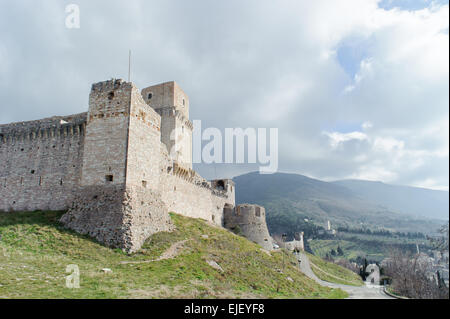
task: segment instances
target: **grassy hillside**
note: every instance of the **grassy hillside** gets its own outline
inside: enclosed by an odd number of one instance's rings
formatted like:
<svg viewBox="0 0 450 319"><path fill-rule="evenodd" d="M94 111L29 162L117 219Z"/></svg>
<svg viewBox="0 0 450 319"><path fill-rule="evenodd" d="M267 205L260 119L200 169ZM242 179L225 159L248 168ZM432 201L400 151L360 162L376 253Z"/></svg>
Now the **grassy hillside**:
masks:
<svg viewBox="0 0 450 319"><path fill-rule="evenodd" d="M320 286L299 272L291 255L280 252L264 252L256 245L241 237L197 219L192 219L173 214L171 216L177 228L173 233L160 233L153 236L147 241L140 252L129 256L117 249L108 249L92 240L61 228L57 221L63 212L37 212L15 213L0 213L0 298L342 298L347 296L345 292ZM80 289L66 288L66 267L70 264L78 265L80 272ZM104 273L103 268L108 268L113 271Z"/></svg>
<svg viewBox="0 0 450 319"><path fill-rule="evenodd" d="M309 254L307 254L309 258L312 270L316 276L325 281L348 285L358 286L362 286L363 282L360 276L353 272L352 271L330 262L325 261L319 257Z"/></svg>
<svg viewBox="0 0 450 319"><path fill-rule="evenodd" d="M344 251L344 255L339 258L344 258L348 260L354 260L359 257L374 261L381 262L388 254L387 248L380 243L378 246L374 245L369 245L355 241L351 241L338 239L331 240L313 240L309 242L312 252L317 256L324 258L329 254L332 249L337 250L338 245Z"/></svg>

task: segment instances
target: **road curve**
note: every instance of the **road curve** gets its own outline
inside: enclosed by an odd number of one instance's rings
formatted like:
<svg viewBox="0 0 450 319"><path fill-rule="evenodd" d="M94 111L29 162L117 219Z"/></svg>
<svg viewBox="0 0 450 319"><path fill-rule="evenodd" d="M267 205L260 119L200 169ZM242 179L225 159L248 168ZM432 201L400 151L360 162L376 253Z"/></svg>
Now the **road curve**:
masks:
<svg viewBox="0 0 450 319"><path fill-rule="evenodd" d="M311 268L310 264L309 259L305 253L301 252L300 255L300 270L308 277L314 280L322 286L326 286L332 288L339 288L347 292L350 296L346 299L394 299L394 298L384 293L383 286L377 285L367 284L366 282L365 286L353 286L333 283L321 280L314 273Z"/></svg>

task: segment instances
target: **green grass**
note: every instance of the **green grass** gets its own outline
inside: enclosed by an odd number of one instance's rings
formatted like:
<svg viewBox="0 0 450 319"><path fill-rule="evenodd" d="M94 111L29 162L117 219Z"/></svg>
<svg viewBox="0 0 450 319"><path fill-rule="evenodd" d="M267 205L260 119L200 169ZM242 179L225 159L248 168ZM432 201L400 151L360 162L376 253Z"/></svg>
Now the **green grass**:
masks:
<svg viewBox="0 0 450 319"><path fill-rule="evenodd" d="M57 222L63 212L39 212L0 213L0 298L344 298L348 295L341 290L322 287L299 272L292 255L281 251L268 254L261 250L259 246L226 230L212 226L201 220L183 217L175 214L170 215L177 229L171 233L158 233L149 238L138 253L129 256L118 249L109 249L89 238L64 229ZM66 267L71 264L77 265L80 270L80 289L66 288ZM179 255L170 259L154 261L173 244L186 240ZM210 266L207 261L216 261L223 268L222 272ZM112 273L101 272L102 268L110 268Z"/></svg>
<svg viewBox="0 0 450 319"><path fill-rule="evenodd" d="M359 275L350 270L335 264L331 262L328 262L317 256L307 254L309 258L311 264L311 268L315 275L322 280L335 283L356 286L361 286L364 284L362 280Z"/></svg>
<svg viewBox="0 0 450 319"><path fill-rule="evenodd" d="M339 245L344 252L344 256L336 256L336 258L343 258L348 260L355 259L358 257L364 257L370 260L374 260L379 261L383 260L386 256L386 250L385 246L381 243L374 241L373 245L369 245L356 241L352 241L339 239L327 240L319 240L315 239L310 241L309 244L314 255L324 258L328 252L328 255L333 248L336 251ZM376 243L379 246L375 246Z"/></svg>
<svg viewBox="0 0 450 319"><path fill-rule="evenodd" d="M379 235L357 234L339 232L334 239L315 239L308 242L314 255L324 258L333 249L336 251L339 245L345 254L342 256L336 256L332 258L343 258L349 260L356 260L358 257L367 259L371 261L381 262L384 259L389 256L390 252L393 249L407 250L415 252L416 250L416 244L418 244L423 252L431 248L427 240L421 239L398 238Z"/></svg>

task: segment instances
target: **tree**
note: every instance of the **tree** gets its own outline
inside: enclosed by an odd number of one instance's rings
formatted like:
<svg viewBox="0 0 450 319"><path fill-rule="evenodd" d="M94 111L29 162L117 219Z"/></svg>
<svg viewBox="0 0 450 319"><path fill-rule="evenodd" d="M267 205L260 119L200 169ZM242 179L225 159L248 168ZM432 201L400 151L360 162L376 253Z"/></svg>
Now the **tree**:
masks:
<svg viewBox="0 0 450 319"><path fill-rule="evenodd" d="M333 248L330 252L330 253L332 256L336 256L336 252Z"/></svg>
<svg viewBox="0 0 450 319"><path fill-rule="evenodd" d="M344 253L340 246L339 245L337 249L337 253L339 256L343 256L344 254Z"/></svg>
<svg viewBox="0 0 450 319"><path fill-rule="evenodd" d="M448 251L449 249L449 222L448 222L442 226L441 227L438 231L441 235L437 238L435 238L431 239L432 245L434 248L442 252L443 251Z"/></svg>
<svg viewBox="0 0 450 319"><path fill-rule="evenodd" d="M397 250L392 250L386 264L385 273L391 278L392 282L391 286L394 292L400 295L417 299L449 299L449 291L447 287L439 283L439 278L437 278L431 268L431 264L419 254L414 255L409 252L404 252Z"/></svg>
<svg viewBox="0 0 450 319"><path fill-rule="evenodd" d="M366 258L365 257L362 265L360 269L360 273L359 273L363 281L365 281L367 276L366 273L366 269L368 265L368 262Z"/></svg>

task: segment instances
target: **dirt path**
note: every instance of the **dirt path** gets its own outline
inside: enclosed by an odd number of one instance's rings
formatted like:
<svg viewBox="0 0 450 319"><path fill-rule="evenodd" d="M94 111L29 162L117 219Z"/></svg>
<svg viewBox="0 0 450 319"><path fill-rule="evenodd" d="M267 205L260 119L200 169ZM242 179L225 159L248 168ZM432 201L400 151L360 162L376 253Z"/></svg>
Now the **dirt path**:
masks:
<svg viewBox="0 0 450 319"><path fill-rule="evenodd" d="M347 292L349 295L348 299L394 299L383 292L383 286L369 284L365 284L365 286L354 286L339 284L332 283L319 279L314 273L311 268L311 264L306 254L300 252L300 269L305 275L314 280L322 286L326 286L332 288L339 288Z"/></svg>
<svg viewBox="0 0 450 319"><path fill-rule="evenodd" d="M173 244L164 252L156 259L151 260L139 261L123 261L119 263L123 264L134 264L149 263L151 262L174 258L180 254L183 248L183 245L189 240L182 240L184 241L180 241Z"/></svg>

